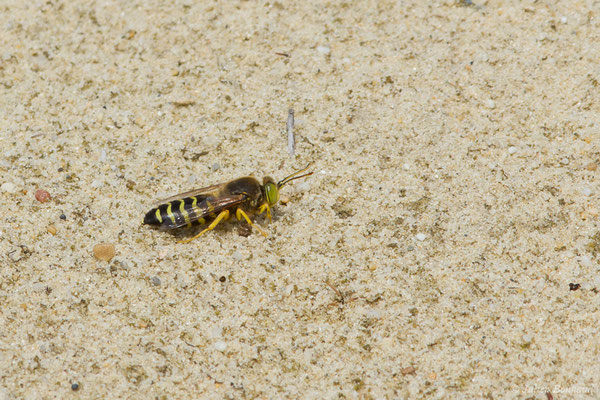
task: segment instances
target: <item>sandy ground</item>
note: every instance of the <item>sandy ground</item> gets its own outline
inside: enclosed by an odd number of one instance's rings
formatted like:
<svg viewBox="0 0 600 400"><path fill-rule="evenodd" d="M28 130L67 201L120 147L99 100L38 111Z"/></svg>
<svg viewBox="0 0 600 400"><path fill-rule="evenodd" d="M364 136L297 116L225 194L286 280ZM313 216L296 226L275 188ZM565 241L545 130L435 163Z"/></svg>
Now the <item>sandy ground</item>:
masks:
<svg viewBox="0 0 600 400"><path fill-rule="evenodd" d="M600 250L598 165L600 161L600 12L596 1L492 1L304 2L124 1L5 1L0 2L0 399L83 399L288 398L533 399L600 398L598 319L600 315ZM290 202L277 208L272 223L255 218L271 235L242 236L236 223L229 223L188 244L175 243L197 231L159 232L141 224L144 213L161 197L246 175L281 177L310 162L315 175L284 188ZM294 158L287 153L285 126L289 107L295 110L297 146ZM94 258L92 248L99 243L114 244L117 255L108 262ZM52 200L42 203L33 196L39 188L49 192Z"/></svg>

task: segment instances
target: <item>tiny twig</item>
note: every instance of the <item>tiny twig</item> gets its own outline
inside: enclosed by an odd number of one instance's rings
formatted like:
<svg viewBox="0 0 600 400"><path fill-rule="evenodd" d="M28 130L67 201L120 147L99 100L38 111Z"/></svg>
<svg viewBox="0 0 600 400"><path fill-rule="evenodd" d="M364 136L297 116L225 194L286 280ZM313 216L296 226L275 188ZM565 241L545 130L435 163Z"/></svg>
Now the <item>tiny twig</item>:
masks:
<svg viewBox="0 0 600 400"><path fill-rule="evenodd" d="M288 148L288 152L290 156L294 156L295 148L294 124L294 110L290 108L288 112L287 127Z"/></svg>
<svg viewBox="0 0 600 400"><path fill-rule="evenodd" d="M340 303L343 304L345 303L345 299L342 293L327 280L325 282L328 287L334 292L339 299Z"/></svg>
<svg viewBox="0 0 600 400"><path fill-rule="evenodd" d="M276 55L287 57L290 57L290 54L282 52L275 52Z"/></svg>

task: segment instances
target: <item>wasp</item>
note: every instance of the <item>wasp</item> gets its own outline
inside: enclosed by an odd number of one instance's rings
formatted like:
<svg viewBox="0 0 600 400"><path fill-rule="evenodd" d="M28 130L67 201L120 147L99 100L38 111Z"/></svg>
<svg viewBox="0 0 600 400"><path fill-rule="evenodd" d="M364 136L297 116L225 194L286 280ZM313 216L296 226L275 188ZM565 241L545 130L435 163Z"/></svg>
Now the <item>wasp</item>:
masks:
<svg viewBox="0 0 600 400"><path fill-rule="evenodd" d="M226 182L182 193L162 200L144 216L144 224L153 225L163 229L171 230L186 226L191 227L193 223L204 224L211 222L205 229L191 238L179 241L178 243L187 243L214 229L222 221L227 221L233 214L240 222L243 218L251 227L255 227L263 236L267 237L267 233L252 223L250 215L266 213L268 219L271 220L271 208L277 204L281 187L293 180L312 175L312 172L301 174L310 167L310 163L304 168L295 172L276 183L271 177L264 177L262 185L255 177L243 177Z"/></svg>

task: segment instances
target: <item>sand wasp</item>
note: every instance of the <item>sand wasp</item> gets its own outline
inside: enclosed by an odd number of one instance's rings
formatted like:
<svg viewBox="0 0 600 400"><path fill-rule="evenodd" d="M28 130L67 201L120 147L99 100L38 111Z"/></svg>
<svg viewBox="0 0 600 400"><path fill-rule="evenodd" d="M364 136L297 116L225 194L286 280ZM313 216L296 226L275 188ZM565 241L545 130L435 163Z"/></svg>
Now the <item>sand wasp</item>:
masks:
<svg viewBox="0 0 600 400"><path fill-rule="evenodd" d="M254 227L267 238L267 233L251 222L250 216L254 214L261 214L265 212L269 220L271 220L271 209L279 200L279 191L284 185L293 180L312 175L313 172L301 174L310 167L310 163L304 168L295 172L276 183L271 177L264 177L261 185L257 179L250 177L244 177L207 187L193 190L161 200L156 207L147 212L143 223L170 230L186 226L189 227L194 223L204 224L210 222L206 228L191 238L179 241L178 243L187 243L214 229L221 221L227 220L234 214L238 220L244 219L250 226Z"/></svg>

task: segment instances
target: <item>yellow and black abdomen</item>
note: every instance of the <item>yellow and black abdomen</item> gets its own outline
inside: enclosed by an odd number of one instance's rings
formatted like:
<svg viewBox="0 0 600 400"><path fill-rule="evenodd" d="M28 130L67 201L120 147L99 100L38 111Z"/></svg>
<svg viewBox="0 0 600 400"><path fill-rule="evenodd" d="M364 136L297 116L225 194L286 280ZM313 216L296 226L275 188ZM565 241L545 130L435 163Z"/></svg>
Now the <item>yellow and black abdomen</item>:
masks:
<svg viewBox="0 0 600 400"><path fill-rule="evenodd" d="M192 222L204 223L207 221L202 216L198 207L198 198L195 196L181 199L162 204L154 208L147 213L144 218L144 224L159 226L164 229L173 229L185 226L191 226Z"/></svg>

